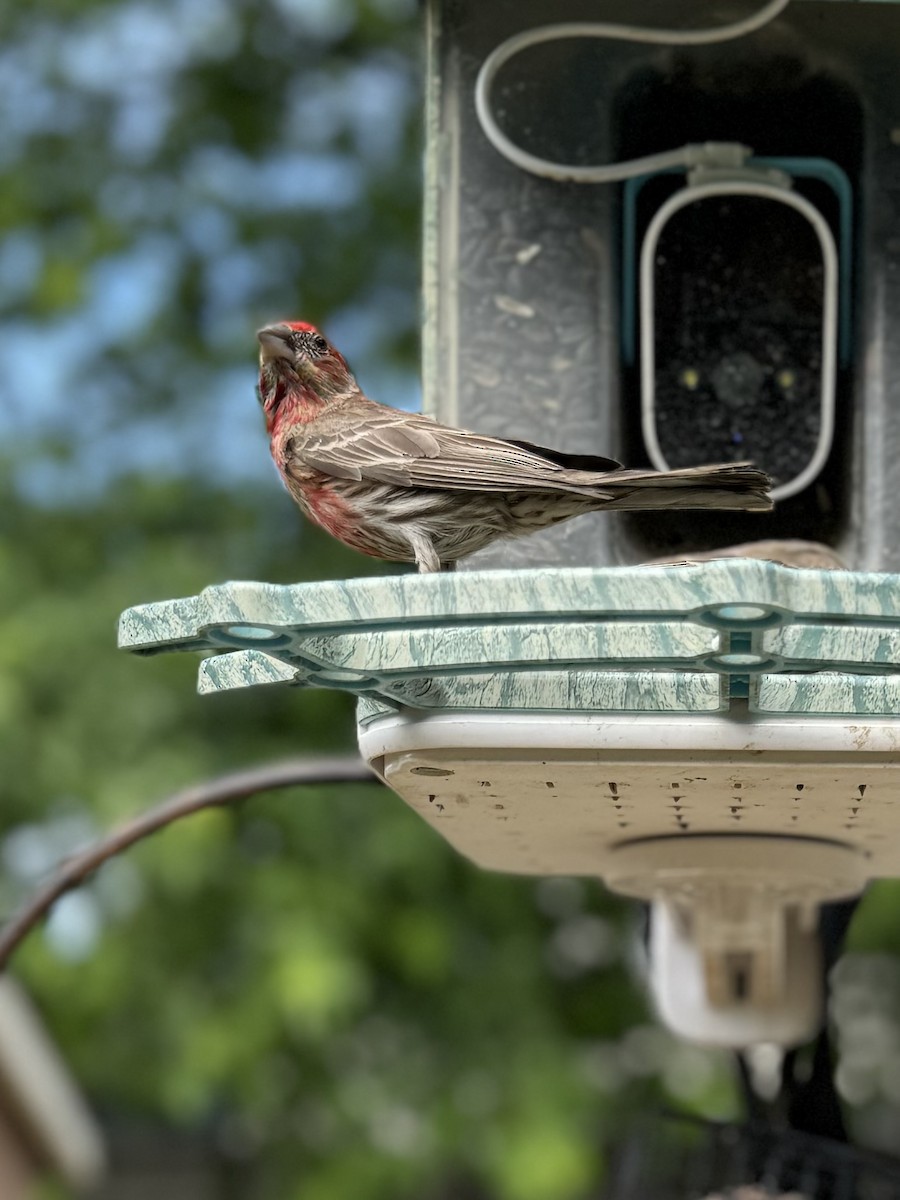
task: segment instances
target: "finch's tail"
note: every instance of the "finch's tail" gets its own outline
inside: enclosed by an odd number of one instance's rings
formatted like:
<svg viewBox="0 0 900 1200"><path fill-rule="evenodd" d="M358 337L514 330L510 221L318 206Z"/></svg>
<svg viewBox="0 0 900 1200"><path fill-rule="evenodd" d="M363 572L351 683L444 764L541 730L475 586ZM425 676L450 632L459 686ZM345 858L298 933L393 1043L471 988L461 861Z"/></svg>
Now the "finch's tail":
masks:
<svg viewBox="0 0 900 1200"><path fill-rule="evenodd" d="M768 511L774 506L769 491L772 482L766 474L747 463L703 466L663 472L624 469L604 476L601 487L610 498L602 507L612 509L713 508L758 511Z"/></svg>

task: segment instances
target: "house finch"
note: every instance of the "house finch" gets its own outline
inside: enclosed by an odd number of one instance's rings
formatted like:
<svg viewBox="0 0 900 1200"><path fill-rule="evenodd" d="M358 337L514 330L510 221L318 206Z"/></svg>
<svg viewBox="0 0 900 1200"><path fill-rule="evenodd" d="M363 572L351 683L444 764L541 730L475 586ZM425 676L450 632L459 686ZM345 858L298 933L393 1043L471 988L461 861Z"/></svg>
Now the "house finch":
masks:
<svg viewBox="0 0 900 1200"><path fill-rule="evenodd" d="M341 354L309 323L293 321L266 326L257 333L261 348L259 389L273 457L287 489L307 516L349 547L380 559L416 563L420 572L436 572L499 538L521 536L585 512L602 509L703 508L766 510L772 507L767 476L747 464L709 466L665 472L623 469L619 463L602 457L564 454L523 441L485 436L375 403L364 396Z"/></svg>

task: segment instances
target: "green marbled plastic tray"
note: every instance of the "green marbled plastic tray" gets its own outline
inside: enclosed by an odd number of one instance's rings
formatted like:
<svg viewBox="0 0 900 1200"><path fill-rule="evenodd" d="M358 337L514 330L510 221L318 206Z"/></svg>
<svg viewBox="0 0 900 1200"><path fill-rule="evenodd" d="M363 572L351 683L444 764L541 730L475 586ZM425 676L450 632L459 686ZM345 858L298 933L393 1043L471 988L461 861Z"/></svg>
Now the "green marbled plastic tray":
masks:
<svg viewBox="0 0 900 1200"><path fill-rule="evenodd" d="M694 714L725 713L736 705L758 714L900 715L900 576L791 568L752 559L729 559L685 566L518 570L395 576L287 585L235 582L209 587L197 596L134 607L121 617L119 645L138 654L187 649L211 653L200 665L200 691L208 692L273 683L340 688L359 695L361 722L398 709Z"/></svg>

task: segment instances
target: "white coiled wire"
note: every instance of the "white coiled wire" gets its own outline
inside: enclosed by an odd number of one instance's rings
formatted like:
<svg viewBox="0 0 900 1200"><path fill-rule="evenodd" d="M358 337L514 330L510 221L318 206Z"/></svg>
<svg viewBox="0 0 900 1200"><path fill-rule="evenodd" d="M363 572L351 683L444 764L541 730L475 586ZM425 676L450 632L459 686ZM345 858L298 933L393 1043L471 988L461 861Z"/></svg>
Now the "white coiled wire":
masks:
<svg viewBox="0 0 900 1200"><path fill-rule="evenodd" d="M692 30L670 30L601 22L584 22L553 24L525 31L509 38L492 51L480 69L475 88L475 102L478 119L484 134L500 154L522 170L554 180L587 183L609 183L674 167L691 167L706 162L723 165L723 144L691 145L619 163L591 166L557 163L529 153L518 146L500 129L491 108L491 93L498 73L506 63L526 48L552 41L573 38L603 38L663 45L705 45L735 39L754 32L774 19L786 8L790 0L770 0L751 16L721 27ZM739 161L750 154L749 148L733 146Z"/></svg>

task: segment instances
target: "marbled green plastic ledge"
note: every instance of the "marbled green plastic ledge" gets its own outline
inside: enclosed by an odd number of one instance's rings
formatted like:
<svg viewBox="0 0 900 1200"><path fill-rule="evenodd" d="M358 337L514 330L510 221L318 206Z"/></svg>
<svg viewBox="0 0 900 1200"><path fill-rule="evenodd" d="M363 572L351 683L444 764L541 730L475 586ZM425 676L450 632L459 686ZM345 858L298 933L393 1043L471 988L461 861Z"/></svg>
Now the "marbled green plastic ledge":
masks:
<svg viewBox="0 0 900 1200"><path fill-rule="evenodd" d="M360 714L366 719L397 708L577 712L709 713L726 711L736 699L746 699L752 711L769 714L900 715L900 576L795 569L750 559L729 559L693 566L472 572L436 575L406 575L283 586L245 582L215 585L197 596L130 608L121 618L119 646L142 654L181 649L215 653L200 666L200 689L205 692L275 683L340 688L366 698Z"/></svg>

